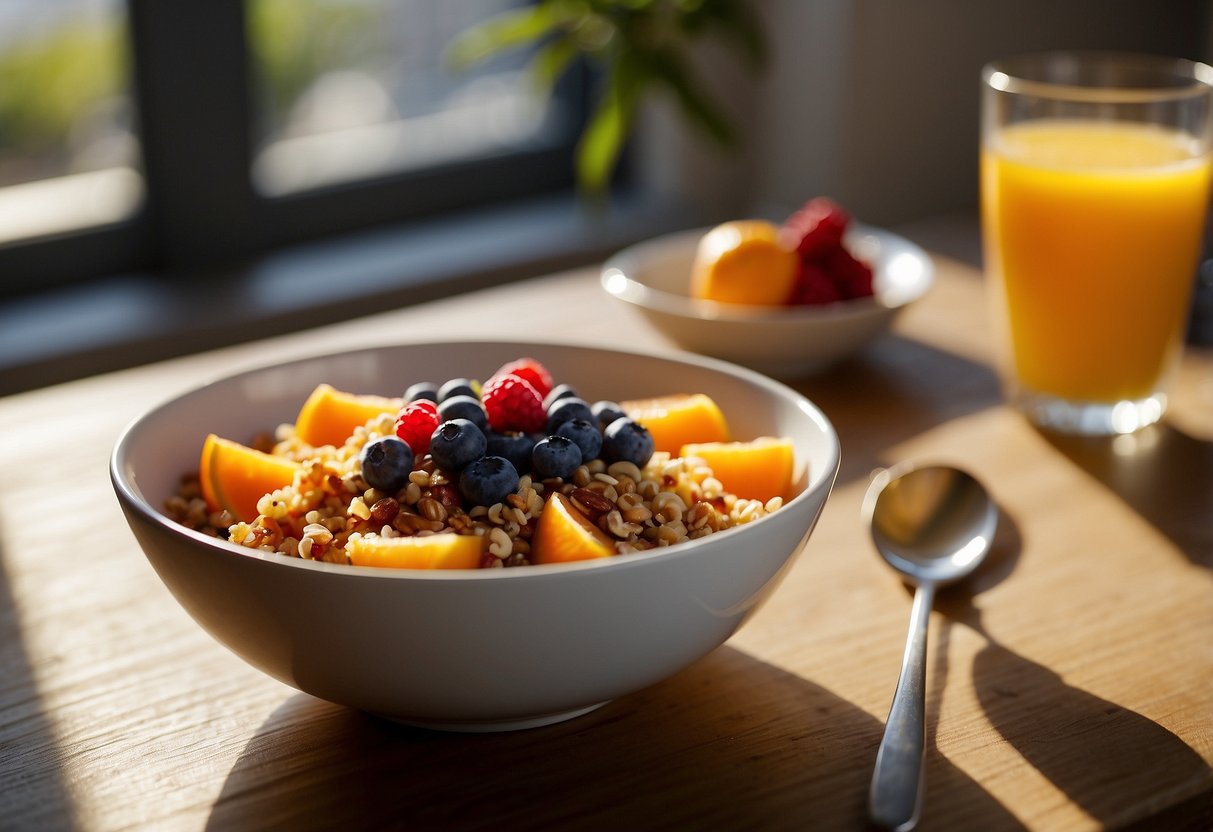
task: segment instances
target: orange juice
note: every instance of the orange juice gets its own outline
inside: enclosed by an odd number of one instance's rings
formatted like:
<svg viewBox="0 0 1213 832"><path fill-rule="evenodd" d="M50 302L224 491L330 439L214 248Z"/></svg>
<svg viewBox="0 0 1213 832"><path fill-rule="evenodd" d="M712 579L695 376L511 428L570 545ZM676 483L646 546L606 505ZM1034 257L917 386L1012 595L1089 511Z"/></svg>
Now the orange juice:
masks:
<svg viewBox="0 0 1213 832"><path fill-rule="evenodd" d="M1010 360L1015 378L1025 391L1074 401L1103 402L1144 399L1157 391L1159 382L1180 347L1201 244L1210 180L1210 159L1192 154L1191 139L1173 130L1121 122L1045 120L1002 127L982 149L982 195L987 267L1002 305L1010 343Z"/></svg>

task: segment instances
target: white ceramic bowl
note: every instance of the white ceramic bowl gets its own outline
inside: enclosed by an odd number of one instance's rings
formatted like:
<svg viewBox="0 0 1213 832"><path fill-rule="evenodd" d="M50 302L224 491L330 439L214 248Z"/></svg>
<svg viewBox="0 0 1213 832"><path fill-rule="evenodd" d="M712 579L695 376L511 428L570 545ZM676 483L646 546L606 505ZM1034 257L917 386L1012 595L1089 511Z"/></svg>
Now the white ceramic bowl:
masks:
<svg viewBox="0 0 1213 832"><path fill-rule="evenodd" d="M773 591L805 543L830 492L839 464L839 440L824 414L799 394L758 374L709 359L644 355L588 347L529 343L465 342L399 345L298 360L225 378L168 401L135 420L119 438L111 458L111 478L127 520L151 564L176 599L215 639L270 676L318 697L405 722L455 730L503 730L560 721L661 680L700 658L728 639ZM468 571L412 571L325 564L242 548L180 527L160 511L184 472L195 469L203 438L210 431L239 441L294 417L309 392L322 380L352 392L397 394L413 381L486 376L507 359L532 355L587 397L617 399L698 390L722 402L736 436L781 435L793 438L800 471L795 495L781 509L757 522L668 549L569 564Z"/></svg>
<svg viewBox="0 0 1213 832"><path fill-rule="evenodd" d="M700 354L722 358L780 378L798 378L820 372L847 357L888 329L897 314L928 291L934 277L933 263L920 247L888 231L852 224L845 242L855 256L873 265L875 297L844 301L823 306L755 307L702 300L688 296L692 266L699 241L709 229L697 229L665 235L624 249L604 263L600 282L607 293L639 310L653 325L681 347Z"/></svg>

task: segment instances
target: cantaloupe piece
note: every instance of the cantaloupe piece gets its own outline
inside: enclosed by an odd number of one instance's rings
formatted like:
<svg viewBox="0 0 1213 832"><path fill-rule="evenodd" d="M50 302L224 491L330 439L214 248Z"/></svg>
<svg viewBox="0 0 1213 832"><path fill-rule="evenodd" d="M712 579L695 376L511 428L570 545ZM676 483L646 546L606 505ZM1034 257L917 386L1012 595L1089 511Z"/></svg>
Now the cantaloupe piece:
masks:
<svg viewBox="0 0 1213 832"><path fill-rule="evenodd" d="M616 552L613 540L572 504L568 497L559 492L552 492L548 498L538 521L531 543L531 561L538 564L558 563L613 556Z"/></svg>
<svg viewBox="0 0 1213 832"><path fill-rule="evenodd" d="M265 494L291 484L300 465L294 461L274 456L209 433L204 443L200 458L199 475L202 495L211 511L227 510L239 520L250 521L258 517L257 503Z"/></svg>
<svg viewBox="0 0 1213 832"><path fill-rule="evenodd" d="M375 536L364 536L351 539L346 543L345 551L354 565L407 569L474 569L479 567L484 549L484 538L476 535L464 535L453 533L439 533L433 535L386 538Z"/></svg>
<svg viewBox="0 0 1213 832"><path fill-rule="evenodd" d="M699 242L692 268L690 292L692 297L735 304L775 306L786 304L790 298L799 266L799 256L780 242L780 229L775 224L761 220L740 220L723 223L710 230Z"/></svg>
<svg viewBox="0 0 1213 832"><path fill-rule="evenodd" d="M623 412L647 428L653 437L655 450L676 454L684 444L729 441L731 437L726 419L715 401L704 393L690 394L675 394L656 398L628 400L619 403Z"/></svg>
<svg viewBox="0 0 1213 832"><path fill-rule="evenodd" d="M317 386L301 408L295 423L295 432L298 437L312 446L330 445L341 446L357 427L364 425L369 420L385 413L396 413L403 405L402 399L371 395L358 395L340 391L324 383Z"/></svg>
<svg viewBox="0 0 1213 832"><path fill-rule="evenodd" d="M791 439L762 437L751 441L689 444L680 448L680 456L701 458L710 466L726 490L744 498L766 501L773 497L789 497L791 490L795 465L794 447Z"/></svg>

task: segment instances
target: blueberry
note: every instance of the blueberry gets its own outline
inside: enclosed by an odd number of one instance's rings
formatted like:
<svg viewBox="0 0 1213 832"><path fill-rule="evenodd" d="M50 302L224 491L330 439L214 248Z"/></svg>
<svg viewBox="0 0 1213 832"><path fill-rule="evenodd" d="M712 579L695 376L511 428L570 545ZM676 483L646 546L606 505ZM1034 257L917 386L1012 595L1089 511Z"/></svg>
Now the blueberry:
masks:
<svg viewBox="0 0 1213 832"><path fill-rule="evenodd" d="M449 472L460 472L466 465L484 455L487 447L487 441L483 432L471 421L464 419L454 419L441 423L431 436L430 453L435 465L439 468Z"/></svg>
<svg viewBox="0 0 1213 832"><path fill-rule="evenodd" d="M600 427L604 428L616 419L626 416L618 403L606 400L601 400L594 403L591 407L591 411Z"/></svg>
<svg viewBox="0 0 1213 832"><path fill-rule="evenodd" d="M465 419L472 422L483 431L487 430L488 426L486 411L479 399L473 396L460 394L442 399L437 409L440 421L447 421L453 419Z"/></svg>
<svg viewBox="0 0 1213 832"><path fill-rule="evenodd" d="M536 439L526 434L513 432L502 433L490 432L487 436L487 454L502 457L511 462L519 473L527 473L530 469L532 452Z"/></svg>
<svg viewBox="0 0 1213 832"><path fill-rule="evenodd" d="M414 464L415 456L409 445L394 436L384 436L368 442L363 448L360 455L362 474L368 485L381 491L389 493L395 493L406 485Z"/></svg>
<svg viewBox="0 0 1213 832"><path fill-rule="evenodd" d="M409 386L406 390L403 399L407 403L423 399L435 402L435 404L438 400L438 389L437 385L431 382L418 382Z"/></svg>
<svg viewBox="0 0 1213 832"><path fill-rule="evenodd" d="M532 471L537 479L569 479L582 461L580 449L572 440L561 436L549 436L536 443L532 453Z"/></svg>
<svg viewBox="0 0 1213 832"><path fill-rule="evenodd" d="M500 456L488 455L474 460L465 467L460 475L459 486L463 497L469 502L477 505L490 506L503 501L517 489L520 480L517 468L508 460Z"/></svg>
<svg viewBox="0 0 1213 832"><path fill-rule="evenodd" d="M438 388L437 395L437 401L442 402L454 396L465 395L475 398L479 396L474 388L471 381L466 378L453 378L445 382Z"/></svg>
<svg viewBox="0 0 1213 832"><path fill-rule="evenodd" d="M596 423L578 418L564 422L557 428L555 435L567 438L574 442L578 447L581 453L581 460L586 461L595 459L599 456L602 446L602 434Z"/></svg>
<svg viewBox="0 0 1213 832"><path fill-rule="evenodd" d="M557 401L564 398L577 397L577 393L573 387L565 383L555 385L544 399L543 405L545 410L551 407Z"/></svg>
<svg viewBox="0 0 1213 832"><path fill-rule="evenodd" d="M603 432L603 456L608 462L629 461L641 467L647 464L654 452L654 441L648 429L634 420L625 416L610 423Z"/></svg>
<svg viewBox="0 0 1213 832"><path fill-rule="evenodd" d="M577 397L566 397L556 401L547 411L546 433L550 435L555 433L557 428L565 422L575 419L581 419L592 422L594 418L589 406L585 401Z"/></svg>

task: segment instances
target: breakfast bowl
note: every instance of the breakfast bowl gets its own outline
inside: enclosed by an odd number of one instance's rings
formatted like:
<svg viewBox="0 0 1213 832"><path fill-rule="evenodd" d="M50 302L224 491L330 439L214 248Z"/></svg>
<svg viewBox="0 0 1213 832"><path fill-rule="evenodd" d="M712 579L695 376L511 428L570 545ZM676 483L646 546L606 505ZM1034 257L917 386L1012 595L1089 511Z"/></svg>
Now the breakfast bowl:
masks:
<svg viewBox="0 0 1213 832"><path fill-rule="evenodd" d="M628 247L607 260L601 272L601 285L607 294L637 310L656 328L682 349L734 362L778 378L793 379L819 373L845 359L888 330L897 315L929 290L934 278L933 262L919 246L891 232L855 223L848 230L844 242L851 254L872 266L874 295L819 305L775 306L752 306L701 299L690 296L692 268L699 243L709 229L697 229L672 233Z"/></svg>
<svg viewBox="0 0 1213 832"><path fill-rule="evenodd" d="M484 341L400 344L305 358L231 375L177 396L139 416L121 434L111 456L110 473L118 501L143 552L171 594L206 631L253 667L310 695L404 723L447 730L513 730L566 720L669 677L725 642L772 594L804 547L832 488L839 464L839 439L825 415L805 397L769 378L731 364L688 354L653 355L581 345ZM703 393L721 403L734 437L776 436L791 439L796 463L792 489L781 506L759 519L676 545L591 560L492 569L393 569L320 562L246 547L179 525L164 509L185 474L198 468L200 448L209 432L242 442L295 418L301 404L321 382L355 393L395 395L420 379L485 378L508 358L532 356L589 400L655 397L677 392Z"/></svg>

